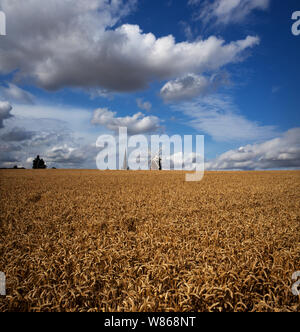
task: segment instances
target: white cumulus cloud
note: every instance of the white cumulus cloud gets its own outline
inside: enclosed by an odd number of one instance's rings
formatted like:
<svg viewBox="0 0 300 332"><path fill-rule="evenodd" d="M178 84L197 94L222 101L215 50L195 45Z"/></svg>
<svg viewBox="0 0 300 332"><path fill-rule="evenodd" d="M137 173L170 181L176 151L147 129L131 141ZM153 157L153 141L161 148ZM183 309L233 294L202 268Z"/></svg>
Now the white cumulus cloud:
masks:
<svg viewBox="0 0 300 332"><path fill-rule="evenodd" d="M12 107L9 102L1 102L0 100L0 129L3 128L4 128L4 120L11 118L12 116L11 112L12 108Z"/></svg>
<svg viewBox="0 0 300 332"><path fill-rule="evenodd" d="M0 74L8 73L18 69L15 75L16 80L30 79L40 87L50 90L55 90L66 87L99 88L110 91L133 91L145 88L152 82L156 80L170 80L190 72L200 74L206 71L212 71L233 62L239 61L243 52L259 43L259 38L255 36L248 36L242 40L226 43L223 39L212 36L205 40L177 43L172 35L158 38L153 33L144 33L139 26L127 24L120 25L121 20L133 10L136 1L108 0L50 0L46 1L36 0L25 1L13 0L0 0L0 6L9 18L7 25L9 33L0 43Z"/></svg>
<svg viewBox="0 0 300 332"><path fill-rule="evenodd" d="M207 94L215 91L219 86L228 82L227 74L213 75L210 78L203 75L189 74L181 78L167 82L163 87L160 92L161 96L165 102L171 102L176 101L187 100L199 96L203 96Z"/></svg>
<svg viewBox="0 0 300 332"><path fill-rule="evenodd" d="M120 117L116 117L117 113L111 111L106 108L100 108L94 111L94 115L92 120L92 124L105 126L108 129L117 133L120 127L126 127L129 135L145 134L157 131L160 127L160 121L158 117L152 116L146 116L140 112L132 116Z"/></svg>
<svg viewBox="0 0 300 332"><path fill-rule="evenodd" d="M282 135L276 138L259 144L247 145L235 150L228 151L220 156L215 160L207 163L206 168L210 170L242 170L277 169L300 168L300 128L295 128L288 131Z"/></svg>

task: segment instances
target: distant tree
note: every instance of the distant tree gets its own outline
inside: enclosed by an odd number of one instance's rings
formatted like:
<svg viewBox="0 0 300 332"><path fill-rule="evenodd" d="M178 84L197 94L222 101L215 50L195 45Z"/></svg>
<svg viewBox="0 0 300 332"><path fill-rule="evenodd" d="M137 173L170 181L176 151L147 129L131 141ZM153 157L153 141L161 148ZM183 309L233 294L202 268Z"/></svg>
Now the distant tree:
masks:
<svg viewBox="0 0 300 332"><path fill-rule="evenodd" d="M18 169L18 166L16 165L12 168L14 169Z"/></svg>
<svg viewBox="0 0 300 332"><path fill-rule="evenodd" d="M47 167L43 159L40 159L40 157L38 154L37 159L36 157L33 161L33 169L46 169Z"/></svg>

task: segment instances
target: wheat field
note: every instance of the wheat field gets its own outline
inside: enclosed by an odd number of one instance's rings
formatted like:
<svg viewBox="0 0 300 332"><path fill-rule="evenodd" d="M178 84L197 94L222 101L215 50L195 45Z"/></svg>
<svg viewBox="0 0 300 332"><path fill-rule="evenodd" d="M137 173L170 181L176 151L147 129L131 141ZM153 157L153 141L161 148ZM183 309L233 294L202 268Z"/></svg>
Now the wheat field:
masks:
<svg viewBox="0 0 300 332"><path fill-rule="evenodd" d="M223 311L300 311L299 297L292 294L292 274L300 269L300 218L299 214L300 172L207 172L202 182L187 183L182 172L117 172L50 170L44 171L10 170L0 172L0 271L5 272L7 281L7 297L0 297L0 311L90 311L113 312L188 312Z"/></svg>

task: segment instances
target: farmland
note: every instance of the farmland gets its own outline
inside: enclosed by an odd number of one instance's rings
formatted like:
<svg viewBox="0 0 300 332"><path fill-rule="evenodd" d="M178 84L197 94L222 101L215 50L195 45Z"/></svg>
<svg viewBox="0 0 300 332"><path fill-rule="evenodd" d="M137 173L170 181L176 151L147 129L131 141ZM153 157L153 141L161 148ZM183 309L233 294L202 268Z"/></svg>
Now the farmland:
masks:
<svg viewBox="0 0 300 332"><path fill-rule="evenodd" d="M132 311L165 311L169 312L214 311L300 311L299 297L292 294L292 274L300 269L300 172L207 172L202 182L188 183L184 181L184 174L180 172L116 172L53 170L31 171L0 171L0 270L7 275L7 297L0 297L0 311L103 311L107 312Z"/></svg>

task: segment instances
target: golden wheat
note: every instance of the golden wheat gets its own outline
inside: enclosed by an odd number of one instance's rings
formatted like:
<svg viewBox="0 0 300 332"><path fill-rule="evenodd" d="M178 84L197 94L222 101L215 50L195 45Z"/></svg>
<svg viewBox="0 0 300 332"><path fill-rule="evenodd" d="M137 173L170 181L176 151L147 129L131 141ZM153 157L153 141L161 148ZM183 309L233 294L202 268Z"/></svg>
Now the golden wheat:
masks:
<svg viewBox="0 0 300 332"><path fill-rule="evenodd" d="M300 311L299 298L291 293L293 271L300 270L300 219L299 214L300 172L234 172L206 173L203 182L186 183L182 172L114 172L49 170L45 171L0 171L0 270L7 275L7 297L0 297L0 311L101 311L105 312L126 311L166 311L170 312L211 311Z"/></svg>

